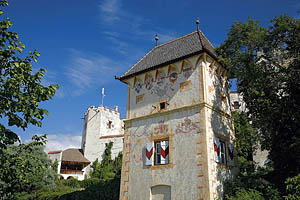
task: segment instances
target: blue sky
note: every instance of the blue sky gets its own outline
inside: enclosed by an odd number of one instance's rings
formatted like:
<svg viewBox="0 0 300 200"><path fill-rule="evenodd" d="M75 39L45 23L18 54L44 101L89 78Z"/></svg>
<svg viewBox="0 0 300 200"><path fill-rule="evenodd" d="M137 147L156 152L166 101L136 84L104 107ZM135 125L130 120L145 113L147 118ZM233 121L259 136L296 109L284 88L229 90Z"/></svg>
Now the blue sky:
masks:
<svg viewBox="0 0 300 200"><path fill-rule="evenodd" d="M37 49L41 54L37 64L33 64L35 70L41 67L48 69L43 84L58 83L60 87L53 100L40 104L51 113L43 122L42 128L31 126L25 131L14 129L21 137L23 141L27 141L35 134L48 134L49 141L46 150L54 150L80 146L83 123L82 118L86 109L92 105L97 106L101 104L101 89L105 87L105 94L104 105L112 108L118 104L122 118L126 116L126 85L114 79L114 75L119 76L146 54L155 44L154 36L157 32L161 43L196 30L195 19L199 16L200 28L215 47L225 41L227 32L235 21L246 21L249 15L254 19L258 19L262 25L268 26L269 20L284 13L298 18L296 11L300 9L300 0L226 0L212 0L208 1L190 0L181 1L173 0L154 0L150 1L134 0L87 0L83 1L75 0L54 0L50 1L38 0L9 0L9 6L4 9L5 17L10 17L13 23L12 30L18 32L20 39L26 46L27 51Z"/></svg>

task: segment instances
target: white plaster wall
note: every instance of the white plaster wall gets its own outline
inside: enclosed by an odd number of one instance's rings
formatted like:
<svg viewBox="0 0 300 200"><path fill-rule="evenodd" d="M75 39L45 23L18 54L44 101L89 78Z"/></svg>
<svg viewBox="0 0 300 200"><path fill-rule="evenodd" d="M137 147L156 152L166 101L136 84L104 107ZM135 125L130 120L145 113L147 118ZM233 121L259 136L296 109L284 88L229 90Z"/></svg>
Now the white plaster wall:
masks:
<svg viewBox="0 0 300 200"><path fill-rule="evenodd" d="M54 163L56 159L58 161L57 174L59 174L61 166L61 162L62 152L57 152L59 153L48 154L48 156L53 164Z"/></svg>
<svg viewBox="0 0 300 200"><path fill-rule="evenodd" d="M228 114L231 112L230 107L229 87L228 82L226 79L221 77L217 72L219 65L217 64L210 65L211 61L210 62L208 58L208 61L206 65L204 65L206 82L207 99L207 103L214 107L218 108L219 109ZM226 95L223 97L227 98L222 100L222 95Z"/></svg>
<svg viewBox="0 0 300 200"><path fill-rule="evenodd" d="M234 136L233 131L232 120L224 115L215 111L208 109L207 114L207 130L208 152L208 156L211 158L209 163L210 173L210 182L212 194L213 198L217 198L222 199L223 191L223 185L226 180L232 179L237 170L236 164L234 167L230 167L227 165L218 164L215 160L214 141L214 137L221 138L228 143L234 141Z"/></svg>
<svg viewBox="0 0 300 200"><path fill-rule="evenodd" d="M97 108L93 108L93 107L88 109L85 115L85 122L86 124L85 129L83 132L83 142L82 146L83 146L84 157L85 157L91 162L92 162L98 158L102 149L99 148L100 142L100 117L101 117L100 112Z"/></svg>
<svg viewBox="0 0 300 200"><path fill-rule="evenodd" d="M120 113L115 111L116 110L111 110L107 108L106 108L101 107L97 109L101 112L99 113L100 115L100 137L103 136L110 136L123 134L122 127L122 121L120 118ZM112 122L111 127L112 128L108 128L108 122L110 121Z"/></svg>
<svg viewBox="0 0 300 200"><path fill-rule="evenodd" d="M92 164L97 158L100 163L103 158L103 153L105 149L105 144L111 141L113 142L112 155L113 160L123 149L123 137L124 133L123 126L123 122L120 118L120 114L118 111L109 109L102 106L96 107L91 107L87 110L85 114L84 127L82 137L82 148L84 153L84 157L88 159ZM88 165L85 173L89 175L90 168ZM108 127L108 121L112 121L111 128Z"/></svg>
<svg viewBox="0 0 300 200"><path fill-rule="evenodd" d="M72 177L78 180L84 180L84 175L82 174L58 174L61 176L65 179L69 179L67 178Z"/></svg>

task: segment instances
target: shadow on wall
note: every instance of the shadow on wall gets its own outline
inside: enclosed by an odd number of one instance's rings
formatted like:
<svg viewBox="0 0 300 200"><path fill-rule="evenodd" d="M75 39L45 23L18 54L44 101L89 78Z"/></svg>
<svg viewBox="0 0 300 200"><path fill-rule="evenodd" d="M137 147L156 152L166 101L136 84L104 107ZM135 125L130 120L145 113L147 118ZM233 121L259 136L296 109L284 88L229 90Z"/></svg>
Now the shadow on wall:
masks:
<svg viewBox="0 0 300 200"><path fill-rule="evenodd" d="M231 166L229 166L229 144L233 138L231 138L231 132L233 132L232 121L226 117L224 115L222 112L218 112L218 110L230 109L230 105L229 88L227 81L224 85L220 84L216 84L214 88L214 94L209 95L215 95L211 105L217 110L215 111L211 110L211 115L208 117L211 119L209 125L211 128L213 136L213 143L209 145L213 146L216 138L225 143L225 163L218 163L216 169L216 186L217 198L222 199L224 189L223 184L228 180L233 179L235 172ZM214 156L216 156L215 153L215 148L214 151Z"/></svg>

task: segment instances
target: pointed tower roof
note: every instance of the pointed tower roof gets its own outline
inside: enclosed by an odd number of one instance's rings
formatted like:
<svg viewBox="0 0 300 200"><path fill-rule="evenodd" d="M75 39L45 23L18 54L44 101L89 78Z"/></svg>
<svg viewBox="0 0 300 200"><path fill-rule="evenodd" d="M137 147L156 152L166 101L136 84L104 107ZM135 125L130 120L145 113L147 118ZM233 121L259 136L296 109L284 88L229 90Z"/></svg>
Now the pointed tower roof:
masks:
<svg viewBox="0 0 300 200"><path fill-rule="evenodd" d="M126 79L132 76L152 70L159 67L164 66L182 59L195 55L201 52L207 52L211 56L215 58L217 57L214 47L206 37L199 29L195 31L190 33L157 46L156 46L150 51L140 60L119 78L121 81Z"/></svg>

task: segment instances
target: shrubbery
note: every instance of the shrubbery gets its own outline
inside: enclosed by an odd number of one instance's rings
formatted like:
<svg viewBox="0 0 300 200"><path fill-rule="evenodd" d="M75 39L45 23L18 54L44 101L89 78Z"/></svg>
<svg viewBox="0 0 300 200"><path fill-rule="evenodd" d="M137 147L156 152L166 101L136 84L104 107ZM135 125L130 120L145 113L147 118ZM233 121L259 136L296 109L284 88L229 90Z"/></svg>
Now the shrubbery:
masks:
<svg viewBox="0 0 300 200"><path fill-rule="evenodd" d="M16 199L21 200L83 200L93 200L97 199L102 200L119 200L120 179L121 173L122 156L121 152L114 160L111 157L111 149L114 143L110 142L107 146L101 163L98 163L98 160L93 163L92 168L91 177L84 180L80 181L74 178L63 180L56 179L54 187L44 187L37 191L35 191L29 194L25 192L19 193ZM53 171L56 170L54 167Z"/></svg>

